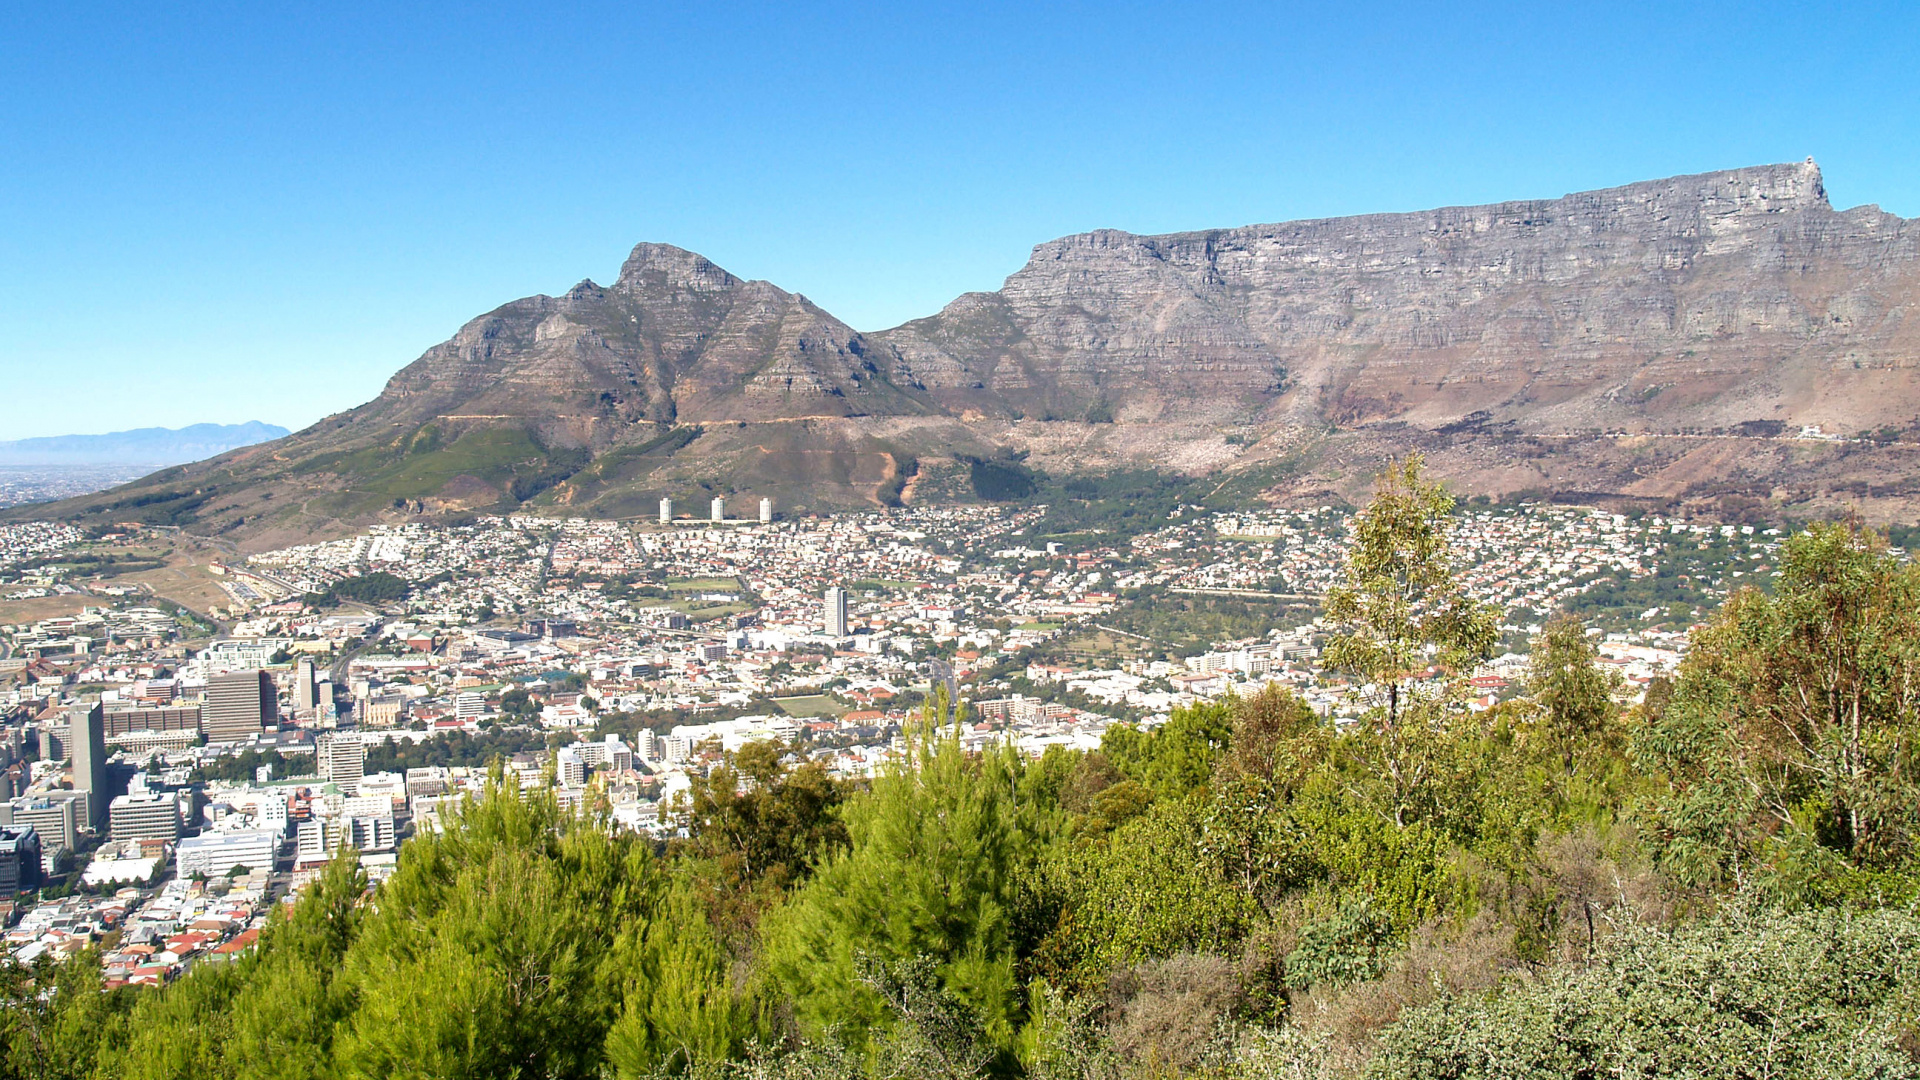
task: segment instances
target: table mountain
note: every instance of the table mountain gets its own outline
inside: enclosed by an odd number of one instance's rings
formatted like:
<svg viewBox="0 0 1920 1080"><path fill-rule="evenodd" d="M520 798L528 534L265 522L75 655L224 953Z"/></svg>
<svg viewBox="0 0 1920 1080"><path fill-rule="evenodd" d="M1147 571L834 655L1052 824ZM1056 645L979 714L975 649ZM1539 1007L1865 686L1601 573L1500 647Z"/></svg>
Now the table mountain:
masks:
<svg viewBox="0 0 1920 1080"><path fill-rule="evenodd" d="M861 334L797 294L733 276L694 253L656 243L637 246L614 283L512 302L471 322L396 375L375 400L279 441L155 475L105 496L55 505L51 513L180 521L265 541L399 515L522 506L598 514L645 514L660 493L772 495L793 509L893 502L953 462L1015 456L1054 474L1141 466L1220 476L1220 489L1251 499L1358 497L1374 465L1421 447L1468 492L1722 504L1768 502L1810 510L1859 502L1884 515L1910 514L1920 493L1906 432L1920 430L1920 228L1874 207L1834 211L1811 160L1653 181L1552 199L1151 236L1104 230L1043 243L998 292L965 294L934 315L885 331Z"/></svg>

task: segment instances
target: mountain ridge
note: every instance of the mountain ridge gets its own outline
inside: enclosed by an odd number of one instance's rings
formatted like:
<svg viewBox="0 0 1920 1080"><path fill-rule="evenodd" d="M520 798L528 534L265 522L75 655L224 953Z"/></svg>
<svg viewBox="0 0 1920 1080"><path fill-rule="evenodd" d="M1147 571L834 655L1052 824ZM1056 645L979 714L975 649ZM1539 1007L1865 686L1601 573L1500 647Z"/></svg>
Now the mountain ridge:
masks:
<svg viewBox="0 0 1920 1080"><path fill-rule="evenodd" d="M176 429L152 427L89 435L42 436L0 442L0 466L106 464L149 465L173 465L219 454L225 451L290 435L287 428L258 421L227 425L200 423Z"/></svg>
<svg viewBox="0 0 1920 1080"><path fill-rule="evenodd" d="M612 283L512 301L474 319L396 374L373 400L279 441L152 476L101 500L60 503L55 512L86 517L163 506L162 518L263 541L399 516L510 508L624 516L645 514L660 494L769 496L798 511L966 493L951 477L969 461L1014 460L1057 475L1143 468L1220 477L1240 498L1273 501L1353 496L1379 462L1420 447L1465 491L1499 497L1538 492L1702 507L1740 500L1805 514L1861 503L1883 515L1911 514L1920 499L1902 433L1920 428L1920 228L1871 206L1834 211L1812 160L1640 182L1548 199L1147 235L1105 229L1044 241L998 291L963 294L930 316L862 333L793 291L737 277L696 253L661 243L637 244ZM1781 438L1818 427L1820 435L1878 433L1875 444ZM1748 439L1729 461L1711 464L1725 439Z"/></svg>

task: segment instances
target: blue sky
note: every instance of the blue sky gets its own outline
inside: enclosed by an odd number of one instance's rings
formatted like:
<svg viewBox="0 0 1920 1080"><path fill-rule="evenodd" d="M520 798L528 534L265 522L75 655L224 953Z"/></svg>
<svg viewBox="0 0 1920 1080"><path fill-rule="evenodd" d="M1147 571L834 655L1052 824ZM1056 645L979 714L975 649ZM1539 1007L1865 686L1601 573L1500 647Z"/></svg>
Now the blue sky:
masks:
<svg viewBox="0 0 1920 1080"><path fill-rule="evenodd" d="M0 12L0 367L13 395L0 414L0 438L257 419L298 427L375 395L388 376L471 317L515 297L610 279L633 242L668 241L808 296L862 330L933 312L960 291L995 288L1038 241L1099 226L1153 232L1559 194L1668 175L1815 156L1836 206L1866 203L1920 217L1920 4L871 4L749 5L707 1L676 4L466 5L193 5L5 5Z"/></svg>

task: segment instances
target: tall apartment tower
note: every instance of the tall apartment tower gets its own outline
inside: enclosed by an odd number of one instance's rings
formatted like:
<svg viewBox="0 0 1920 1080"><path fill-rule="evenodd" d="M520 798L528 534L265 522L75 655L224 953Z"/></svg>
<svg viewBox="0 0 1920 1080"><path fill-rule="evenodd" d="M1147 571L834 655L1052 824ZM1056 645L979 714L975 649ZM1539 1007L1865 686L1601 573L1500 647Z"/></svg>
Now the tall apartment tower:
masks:
<svg viewBox="0 0 1920 1080"><path fill-rule="evenodd" d="M773 519L773 501L769 498L761 498L759 505L759 521L764 524L772 523Z"/></svg>
<svg viewBox="0 0 1920 1080"><path fill-rule="evenodd" d="M830 637L840 638L848 636L848 607L846 590L838 585L826 589L824 601L824 633Z"/></svg>
<svg viewBox="0 0 1920 1080"><path fill-rule="evenodd" d="M349 795L357 795L359 785L364 775L365 744L357 737L334 736L325 740L318 750L321 768L325 770L324 777Z"/></svg>
<svg viewBox="0 0 1920 1080"><path fill-rule="evenodd" d="M315 667L311 659L302 659L296 663L296 679L292 703L293 714L296 719L306 718L313 713L318 702Z"/></svg>
<svg viewBox="0 0 1920 1080"><path fill-rule="evenodd" d="M260 732L265 725L278 720L276 689L270 674L262 670L242 670L214 676L208 679L203 717L204 729L209 742L232 742L244 740Z"/></svg>
<svg viewBox="0 0 1920 1080"><path fill-rule="evenodd" d="M716 496L711 502L711 520L715 522L721 522L725 520L724 507L724 498Z"/></svg>
<svg viewBox="0 0 1920 1080"><path fill-rule="evenodd" d="M108 817L107 773L103 707L99 702L76 704L70 708L68 716L71 726L70 749L73 788L88 792L86 828L97 829L106 824Z"/></svg>
<svg viewBox="0 0 1920 1080"><path fill-rule="evenodd" d="M672 524L674 508L673 500L669 497L663 497L659 502L659 524Z"/></svg>

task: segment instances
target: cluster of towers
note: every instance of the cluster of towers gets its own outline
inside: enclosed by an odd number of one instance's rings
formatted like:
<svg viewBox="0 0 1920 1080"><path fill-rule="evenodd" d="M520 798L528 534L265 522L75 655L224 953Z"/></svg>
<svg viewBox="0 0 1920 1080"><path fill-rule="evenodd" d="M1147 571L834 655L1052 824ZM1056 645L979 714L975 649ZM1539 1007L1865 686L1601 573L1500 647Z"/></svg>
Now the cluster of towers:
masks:
<svg viewBox="0 0 1920 1080"><path fill-rule="evenodd" d="M671 497L663 497L659 503L659 523L670 524L674 521L674 503ZM725 515L725 503L723 497L715 496L710 503L710 521L720 523L728 520ZM758 521L764 525L773 522L773 501L769 498L762 498L759 503Z"/></svg>

